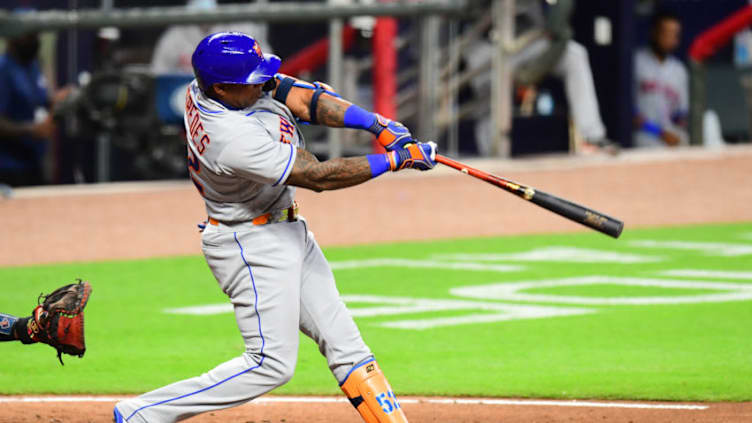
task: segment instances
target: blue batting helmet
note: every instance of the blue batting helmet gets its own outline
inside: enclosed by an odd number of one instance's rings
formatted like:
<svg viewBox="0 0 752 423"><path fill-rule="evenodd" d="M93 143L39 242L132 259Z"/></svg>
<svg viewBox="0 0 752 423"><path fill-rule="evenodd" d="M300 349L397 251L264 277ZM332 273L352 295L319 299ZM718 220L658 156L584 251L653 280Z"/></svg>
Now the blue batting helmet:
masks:
<svg viewBox="0 0 752 423"><path fill-rule="evenodd" d="M207 36L197 46L192 56L192 64L195 75L202 89L208 89L212 84L219 83L244 84L261 84L272 78L280 66L281 60L278 56L270 54L264 56L257 41L245 34L237 32L222 32Z"/></svg>

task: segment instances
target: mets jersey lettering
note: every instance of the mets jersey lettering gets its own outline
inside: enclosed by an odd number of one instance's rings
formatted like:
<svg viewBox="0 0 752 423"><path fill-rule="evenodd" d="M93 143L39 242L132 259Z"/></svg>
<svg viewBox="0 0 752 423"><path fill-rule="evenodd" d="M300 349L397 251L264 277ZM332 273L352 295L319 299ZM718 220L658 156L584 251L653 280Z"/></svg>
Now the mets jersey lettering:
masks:
<svg viewBox="0 0 752 423"><path fill-rule="evenodd" d="M295 127L289 122L284 118L280 116L280 142L290 144L294 136L295 131Z"/></svg>
<svg viewBox="0 0 752 423"><path fill-rule="evenodd" d="M190 121L188 134L190 139L200 155L203 155L207 145L210 143L210 138L205 132L202 124L200 118L199 110L195 105L189 93L186 93L186 120Z"/></svg>

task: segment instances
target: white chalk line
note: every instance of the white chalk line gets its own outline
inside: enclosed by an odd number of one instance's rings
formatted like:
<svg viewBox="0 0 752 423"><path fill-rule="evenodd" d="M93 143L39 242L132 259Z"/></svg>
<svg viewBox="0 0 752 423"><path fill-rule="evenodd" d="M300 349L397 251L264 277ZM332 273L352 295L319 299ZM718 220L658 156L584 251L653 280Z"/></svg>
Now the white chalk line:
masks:
<svg viewBox="0 0 752 423"><path fill-rule="evenodd" d="M659 262L663 260L661 257L603 250L590 249L568 246L549 246L537 248L524 252L502 253L449 253L437 254L431 257L438 260L455 260L475 262L493 262L502 261L525 262L556 262L579 263L602 263L606 262L627 264L634 263Z"/></svg>
<svg viewBox="0 0 752 423"><path fill-rule="evenodd" d="M525 406L570 407L595 408L657 409L662 410L705 410L711 407L707 405L692 404L642 403L591 401L569 400L555 400L472 398L432 398L404 397L397 400L403 404L414 404L425 403L429 404L468 405L492 405ZM80 396L19 397L13 396L0 396L0 403L68 403L101 402L114 403L133 397ZM347 399L343 397L287 397L283 396L277 397L271 396L254 399L252 403L347 403Z"/></svg>
<svg viewBox="0 0 752 423"><path fill-rule="evenodd" d="M689 304L734 301L745 301L752 300L752 287L749 283L717 282L712 282L701 280L677 280L627 277L617 277L601 275L579 277L476 285L472 286L463 286L449 289L451 294L460 297L490 300L546 302L556 302L581 305L651 305L674 304ZM683 289L706 289L726 292L710 294L678 296L632 297L590 297L524 293L529 289L568 286L583 286L600 284Z"/></svg>
<svg viewBox="0 0 752 423"><path fill-rule="evenodd" d="M469 262L450 262L434 260L419 260L396 258L379 258L375 259L358 260L342 261L336 261L330 262L331 270L337 270L358 269L372 267L390 267L413 268L443 269L456 270L482 271L513 272L525 270L525 266L504 264L493 264Z"/></svg>
<svg viewBox="0 0 752 423"><path fill-rule="evenodd" d="M752 244L729 243L709 242L697 242L674 240L635 240L629 242L629 245L645 248L670 249L677 250L689 250L703 253L707 255L732 257L748 255L752 255Z"/></svg>
<svg viewBox="0 0 752 423"><path fill-rule="evenodd" d="M729 279L752 280L752 271L721 271L715 270L693 269L677 269L673 270L667 270L659 273L666 276L685 277L714 278Z"/></svg>

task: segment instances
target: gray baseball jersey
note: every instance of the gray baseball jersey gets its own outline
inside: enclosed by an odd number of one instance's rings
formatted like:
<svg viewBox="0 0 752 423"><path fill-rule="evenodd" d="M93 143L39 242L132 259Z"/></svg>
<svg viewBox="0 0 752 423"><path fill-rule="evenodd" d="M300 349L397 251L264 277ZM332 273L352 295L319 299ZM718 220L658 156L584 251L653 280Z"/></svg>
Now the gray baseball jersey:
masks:
<svg viewBox="0 0 752 423"><path fill-rule="evenodd" d="M635 53L634 69L636 112L644 119L651 121L666 129L670 130L680 137L684 144L688 141L686 130L675 123L679 120L686 117L689 105L688 84L688 74L683 64L674 57L670 56L661 62L650 49L643 49ZM648 147L666 146L657 136L640 130L636 135L635 142L637 146Z"/></svg>
<svg viewBox="0 0 752 423"><path fill-rule="evenodd" d="M246 221L275 209L283 209L291 206L294 199L295 188L283 185L292 169L298 147L304 147L304 140L289 109L266 94L251 107L240 110L231 110L205 95L194 82L190 85L186 99L185 127L187 136L188 158L191 178L204 199L208 216L223 222L237 222Z"/></svg>
<svg viewBox="0 0 752 423"><path fill-rule="evenodd" d="M337 382L344 382L352 367L373 357L338 293L332 271L304 219L260 225L252 224L251 219L267 212L288 208L293 202L294 188L284 185L296 158L296 147L303 147L303 139L288 108L265 95L251 107L241 110L232 110L205 96L194 81L187 95L185 117L191 177L205 201L208 215L220 222L207 225L202 234L202 251L218 284L233 305L238 327L245 343L245 351L241 356L220 365L200 376L174 383L117 404L116 408L127 423L172 423L200 413L235 406L251 400L285 383L292 377L296 364L300 330L315 341Z"/></svg>

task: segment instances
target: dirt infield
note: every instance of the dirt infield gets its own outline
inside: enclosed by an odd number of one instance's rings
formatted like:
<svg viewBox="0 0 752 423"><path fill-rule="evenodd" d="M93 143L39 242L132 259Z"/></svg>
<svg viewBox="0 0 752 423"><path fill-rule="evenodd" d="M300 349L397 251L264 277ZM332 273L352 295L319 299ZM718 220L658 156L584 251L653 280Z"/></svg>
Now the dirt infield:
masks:
<svg viewBox="0 0 752 423"><path fill-rule="evenodd" d="M12 200L0 200L0 214L3 218L3 234L0 243L0 266L61 262L199 254L199 235L195 225L206 216L201 199L189 182L168 182L20 189ZM522 161L494 161L474 162L477 166L625 220L625 231L637 226L719 222L752 221L752 148L744 147L713 152L694 150L651 153L631 152L615 158L559 158ZM298 189L298 202L320 244L327 246L378 242L531 233L582 231L583 227L516 198L502 190L449 169L441 168L426 174L408 172L389 175L355 188L318 194Z"/></svg>
<svg viewBox="0 0 752 423"><path fill-rule="evenodd" d="M476 401L427 398L403 398L402 406L411 423L428 423L555 422L647 422L654 423L687 422L705 423L744 422L752 420L752 403L715 403L698 406L682 404L619 402L590 402L509 400L507 404L467 404ZM229 422L248 423L354 423L363 422L349 404L343 401L299 401L272 396L269 400L254 402L238 407L195 417L189 421L197 423L225 423ZM1 404L0 423L110 423L113 401L103 398L93 402L50 402L24 403L16 402ZM641 408L662 406L675 407L689 407L684 409Z"/></svg>
<svg viewBox="0 0 752 423"><path fill-rule="evenodd" d="M206 217L201 201L190 183L182 181L139 184L116 184L81 187L34 188L17 191L12 199L0 200L0 214L5 221L0 246L0 266L27 265L45 263L199 254L199 236L195 224ZM631 152L616 158L554 158L513 162L505 161L473 162L478 166L623 219L627 227L714 222L752 221L752 148L744 147L717 151L688 150L653 153ZM320 194L300 190L297 198L321 245L341 245L377 242L530 233L580 231L585 229L492 187L444 168L424 175L391 175L352 189ZM493 422L752 422L752 403L713 403L702 409L669 409L615 406L572 406L520 403L493 404L438 402L427 399L404 399L403 406L411 422L447 422L458 423ZM266 401L197 417L191 422L253 422L357 422L361 421L346 402L300 402ZM0 397L0 423L109 423L113 402L99 400L84 402L25 402L17 398Z"/></svg>

